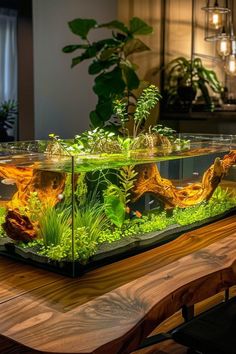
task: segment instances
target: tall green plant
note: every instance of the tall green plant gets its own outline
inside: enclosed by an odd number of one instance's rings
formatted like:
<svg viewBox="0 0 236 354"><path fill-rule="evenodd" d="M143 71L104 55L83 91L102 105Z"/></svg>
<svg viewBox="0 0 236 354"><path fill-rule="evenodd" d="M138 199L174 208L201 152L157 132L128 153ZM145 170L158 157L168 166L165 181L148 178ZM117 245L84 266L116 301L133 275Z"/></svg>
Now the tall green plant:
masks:
<svg viewBox="0 0 236 354"><path fill-rule="evenodd" d="M121 188L121 192L122 190L125 200L125 204L127 205L130 201L130 199L131 191L134 186L136 179L137 174L138 174L135 170L133 165L127 165L129 166L124 166L119 170L119 174L118 177L120 182Z"/></svg>
<svg viewBox="0 0 236 354"><path fill-rule="evenodd" d="M133 90L138 88L141 83L136 71L138 67L131 61L130 56L135 53L150 50L140 39L135 36L140 35L147 35L152 33L154 29L139 18L133 17L129 22L128 26L121 22L115 20L107 23L99 24L93 19L83 19L79 18L69 22L68 24L71 31L80 38L80 43L76 44L68 45L63 48L63 53L71 53L79 50L80 54L72 59L72 67L77 65L86 60L92 60L88 70L89 74L96 76L93 90L98 97L98 101L95 109L90 114L90 118L93 127L101 127L106 126L112 115L113 111L113 101L116 96L126 97L127 103L129 103L133 96ZM90 32L105 28L111 30L111 37L100 40L96 42L92 42L89 38Z"/></svg>
<svg viewBox="0 0 236 354"><path fill-rule="evenodd" d="M117 186L113 184L110 184L103 194L104 200L104 205L105 213L107 217L111 222L111 223L115 225L119 228L123 225L125 218L125 206L126 208L125 202L126 204L125 196L122 190Z"/></svg>
<svg viewBox="0 0 236 354"><path fill-rule="evenodd" d="M69 216L66 210L59 213L55 208L49 206L44 212L44 213L40 219L39 223L40 229L40 234L43 239L44 244L46 247L55 246L59 245L62 241L63 238L68 238L71 234L71 229L69 221Z"/></svg>
<svg viewBox="0 0 236 354"><path fill-rule="evenodd" d="M88 201L87 201L83 207L78 207L76 208L74 224L75 228L75 230L78 230L85 227L89 239L92 243L92 241L96 241L99 235L100 231L104 229L107 224L107 221L104 214L103 207L100 203L99 201L95 200L94 196Z"/></svg>
<svg viewBox="0 0 236 354"><path fill-rule="evenodd" d="M134 138L138 135L140 128L145 122L150 114L151 110L155 107L161 97L159 90L155 85L150 85L143 90L139 98L137 99L134 112L130 114L133 119L133 136ZM127 120L127 112L128 108L123 100L117 100L117 99L113 101L114 111L116 115L120 120L122 127L124 131L124 125Z"/></svg>

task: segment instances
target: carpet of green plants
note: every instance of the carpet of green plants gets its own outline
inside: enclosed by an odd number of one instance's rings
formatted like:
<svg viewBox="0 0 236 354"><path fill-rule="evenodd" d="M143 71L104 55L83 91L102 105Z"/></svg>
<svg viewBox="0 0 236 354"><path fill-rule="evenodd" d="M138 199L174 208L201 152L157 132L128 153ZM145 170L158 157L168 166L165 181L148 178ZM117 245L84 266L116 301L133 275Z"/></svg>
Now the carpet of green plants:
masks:
<svg viewBox="0 0 236 354"><path fill-rule="evenodd" d="M175 208L171 211L150 211L140 217L136 217L130 218L122 207L122 203L129 201L130 191L135 176L131 171L127 172L120 178L123 183L125 178L129 178L129 187L122 191L123 196L114 194L117 190L110 188L108 193L106 189L104 192L111 196L110 207L100 201L96 193L87 195L87 199L84 199L83 204L75 208L74 221L74 249L72 246L71 207L63 208L66 204L61 205L55 208L49 208L44 211L39 219L40 230L38 239L32 242L26 243L18 243L21 248L33 248L41 255L57 261L70 261L74 259L82 264L86 264L93 255L95 255L101 245L105 243L110 243L131 237L137 237L152 232L158 232L166 230L170 226L178 226L191 225L196 222L220 215L236 206L236 197L231 194L228 190L218 187L209 201L206 201L195 206L183 209L179 208ZM114 205L115 207L113 214L109 208ZM35 194L33 197L35 202Z"/></svg>

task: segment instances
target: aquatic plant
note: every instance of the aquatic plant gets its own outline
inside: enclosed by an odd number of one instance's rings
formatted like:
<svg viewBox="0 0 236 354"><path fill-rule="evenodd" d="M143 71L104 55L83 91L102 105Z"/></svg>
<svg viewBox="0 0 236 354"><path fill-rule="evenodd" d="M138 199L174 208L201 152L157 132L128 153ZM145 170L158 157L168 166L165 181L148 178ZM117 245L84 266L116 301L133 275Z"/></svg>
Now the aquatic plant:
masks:
<svg viewBox="0 0 236 354"><path fill-rule="evenodd" d="M99 233L108 223L105 217L103 205L97 200L96 199L96 195L94 194L90 196L89 196L84 206L75 208L74 223L75 232L78 232L75 230L85 227L89 236L90 241L98 239L97 238Z"/></svg>
<svg viewBox="0 0 236 354"><path fill-rule="evenodd" d="M75 136L73 140L63 140L53 134L49 134L53 141L47 150L48 153L62 154L66 149L66 154L74 155L83 154L94 154L98 153L105 154L123 154L125 158L130 157L132 150L150 148L154 148L158 146L164 147L167 154L173 151L179 151L191 148L189 140L177 138L173 129L159 125L153 127L149 127L149 131L145 133L143 126L149 115L152 108L154 108L161 96L158 88L154 85L150 85L142 91L141 95L133 106L132 112L129 112L127 104L124 98L120 99L116 98L113 102L113 109L116 116L119 119L121 128L120 132L122 135L116 134L108 127L102 128L98 127L94 129ZM132 120L133 128L133 135L129 133L125 123ZM114 160L115 155L107 157Z"/></svg>
<svg viewBox="0 0 236 354"><path fill-rule="evenodd" d="M41 238L21 247L36 247L39 253L48 257L53 260L76 260L85 265L91 256L95 254L100 244L104 242L113 242L122 239L145 234L146 233L162 231L172 225L189 225L223 213L229 210L236 205L235 197L226 189L218 187L210 200L185 209L177 208L173 208L173 215L164 211L160 212L154 211L139 218L125 219L125 200L124 195L120 188L115 185L110 184L104 193L111 197L119 196L118 199L111 198L110 210L106 213L107 217L113 225L105 218L103 206L98 200L96 194L89 195L87 199L86 204L82 207L76 207L75 213L74 252L72 250L72 236L70 220L67 212L58 215L55 209L48 209L45 217L46 221L49 225L45 230L49 236ZM119 206L117 207L117 201Z"/></svg>
<svg viewBox="0 0 236 354"><path fill-rule="evenodd" d="M63 238L67 239L69 235L72 238L72 233L70 223L70 214L67 209L59 213L56 209L52 207L48 207L44 212L39 221L40 235L42 238L46 247L51 246L56 246L61 244Z"/></svg>
<svg viewBox="0 0 236 354"><path fill-rule="evenodd" d="M70 150L71 150L75 153L79 153L81 152L83 148L76 144L76 146L73 142L69 141L71 142L62 139L57 135L53 133L49 134L49 136L51 140L48 144L46 149L46 153L50 155L70 155Z"/></svg>
<svg viewBox="0 0 236 354"><path fill-rule="evenodd" d="M186 139L176 138L176 134L177 134L176 130L173 129L162 125L163 124L158 124L150 128L150 131L158 134L164 137L168 138L172 145L172 148L176 151L182 151L190 148L190 140Z"/></svg>
<svg viewBox="0 0 236 354"><path fill-rule="evenodd" d="M157 214L156 213L152 213L150 216L150 218L144 222L140 224L139 229L140 229L140 233L144 233L163 230L175 222L174 221L171 217L168 216L166 212L162 212Z"/></svg>
<svg viewBox="0 0 236 354"><path fill-rule="evenodd" d="M39 198L37 192L30 192L27 200L27 204L18 208L20 213L20 214L25 215L33 222L36 222L40 216L42 212L43 207L42 203Z"/></svg>
<svg viewBox="0 0 236 354"><path fill-rule="evenodd" d="M0 237L4 237L6 235L4 229L3 230L2 225L5 221L6 214L7 210L5 207L0 207Z"/></svg>
<svg viewBox="0 0 236 354"><path fill-rule="evenodd" d="M161 213L150 213L149 215L145 215L140 218L134 218L130 220L128 219L124 221L122 227L116 227L113 229L107 229L100 233L99 238L99 242L108 242L110 243L116 241L125 237L126 238L143 234L156 231L160 231L165 229L169 226L175 223L174 219L168 215L165 211Z"/></svg>
<svg viewBox="0 0 236 354"><path fill-rule="evenodd" d="M211 198L210 199L209 203L220 203L228 201L232 201L235 200L232 192L230 192L228 188L223 188L219 186L215 189L215 190Z"/></svg>
<svg viewBox="0 0 236 354"><path fill-rule="evenodd" d="M44 243L44 246L40 249L40 254L44 255L54 260L77 260L85 264L91 256L97 252L98 242L100 232L109 226L104 214L103 207L99 202L95 193L88 196L85 204L81 207L75 206L74 223L74 240L72 240L72 234L71 225L69 224L68 213L64 214L60 214L61 224L64 224L62 230L58 230L61 236L56 238L54 234L54 238L50 237L50 242ZM57 224L56 228L58 228Z"/></svg>
<svg viewBox="0 0 236 354"><path fill-rule="evenodd" d="M55 246L53 245L45 247L46 246L42 245L39 252L40 254L48 257L49 259L57 261L70 261L74 260L78 261L82 264L86 264L90 257L96 253L98 246L98 242L89 239L89 234L85 227L80 227L82 228L78 228L74 238L74 253L72 250L72 237L63 237L60 244Z"/></svg>
<svg viewBox="0 0 236 354"><path fill-rule="evenodd" d="M84 151L89 153L114 152L120 152L121 150L118 140L115 133L108 130L106 130L102 128L95 128L95 129L88 131L85 132L80 135L76 135L74 139L76 143L83 147Z"/></svg>
<svg viewBox="0 0 236 354"><path fill-rule="evenodd" d="M118 227L120 227L123 225L125 218L125 207L126 205L125 196L121 189L117 186L113 184L110 184L103 194L104 200L104 207L105 213L107 217L112 223Z"/></svg>
<svg viewBox="0 0 236 354"><path fill-rule="evenodd" d="M161 97L159 90L155 85L150 85L144 89L134 105L135 107L134 112L128 112L128 107L126 102L124 98L120 99L115 99L113 102L113 109L114 113L119 120L121 125L123 134L126 135L127 131L124 124L132 118L133 120L133 139L138 135L139 130L141 126L145 122L149 115L152 108L154 108Z"/></svg>
<svg viewBox="0 0 236 354"><path fill-rule="evenodd" d="M109 228L100 233L99 239L99 243L104 242L108 242L110 243L121 239L125 237L130 237L152 232L164 230L171 225L190 225L195 222L205 220L205 219L219 215L227 211L236 206L236 201L234 197L232 197L231 193L220 187L218 187L214 194L215 194L215 198L212 197L211 199L195 206L186 208L174 208L172 217L170 214L164 211L160 213L152 212L147 215L142 216L140 219L135 218L130 220L125 220L121 227L116 227L113 229ZM217 197L218 202L215 201Z"/></svg>
<svg viewBox="0 0 236 354"><path fill-rule="evenodd" d="M163 136L167 137L172 140L173 140L176 133L177 132L173 129L162 125L162 124L158 124L152 127L151 128L151 132L155 132Z"/></svg>
<svg viewBox="0 0 236 354"><path fill-rule="evenodd" d="M79 206L84 206L86 202L86 198L88 193L88 187L86 183L86 173L82 172L78 175L78 176L77 180L76 185L75 193L74 193L76 201L77 202Z"/></svg>
<svg viewBox="0 0 236 354"><path fill-rule="evenodd" d="M88 188L86 182L86 173L84 172L80 172L74 176L74 178L76 186L74 192L75 201L78 205L82 206L84 205L86 201L86 197L88 192ZM65 182L65 186L62 194L61 195L61 201L56 205L56 209L58 210L62 210L62 212L65 208L67 209L71 206L72 200L72 177L69 173L66 177Z"/></svg>
<svg viewBox="0 0 236 354"><path fill-rule="evenodd" d="M207 203L208 202L202 202L201 204L183 209L176 207L173 211L173 217L176 223L180 225L188 225L193 223L199 221L203 220L209 217L209 209Z"/></svg>
<svg viewBox="0 0 236 354"><path fill-rule="evenodd" d="M234 197L229 193L227 189L223 189L219 185L214 192L210 200L206 202L206 201L194 206L183 209L177 208L174 209L173 214L174 219L178 224L182 225L186 225L212 217L219 215L227 211L236 206L236 201Z"/></svg>
<svg viewBox="0 0 236 354"><path fill-rule="evenodd" d="M134 116L133 137L135 138L138 134L140 128L142 124L144 124L150 113L151 109L153 109L161 97L159 90L155 85L150 85L150 86L144 89L141 95L138 99L136 105Z"/></svg>
<svg viewBox="0 0 236 354"><path fill-rule="evenodd" d="M138 174L135 170L133 165L127 165L129 166L124 166L121 168L119 170L118 178L120 182L121 188L121 192L122 190L125 200L125 205L127 205L130 201L130 197L131 191L134 186L136 179L137 174Z"/></svg>

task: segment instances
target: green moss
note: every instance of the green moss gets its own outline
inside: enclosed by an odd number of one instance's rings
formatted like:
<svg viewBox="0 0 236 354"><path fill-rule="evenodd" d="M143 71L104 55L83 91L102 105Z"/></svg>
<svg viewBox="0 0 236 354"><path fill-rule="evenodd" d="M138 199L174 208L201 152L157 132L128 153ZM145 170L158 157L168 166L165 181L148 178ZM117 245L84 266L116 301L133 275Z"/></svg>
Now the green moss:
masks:
<svg viewBox="0 0 236 354"><path fill-rule="evenodd" d="M173 224L173 219L164 212L160 214L153 213L138 219L126 220L121 228L108 229L100 233L99 239L99 243L106 242L113 243L111 242L116 241L125 237L126 238L155 231L159 231L163 230L172 224Z"/></svg>
<svg viewBox="0 0 236 354"><path fill-rule="evenodd" d="M183 225L188 225L193 223L199 221L221 214L232 208L236 206L236 199L229 193L227 189L224 189L220 187L217 187L214 193L211 198L208 202L204 202L195 206L183 209L175 208L173 214L174 219L178 224Z"/></svg>

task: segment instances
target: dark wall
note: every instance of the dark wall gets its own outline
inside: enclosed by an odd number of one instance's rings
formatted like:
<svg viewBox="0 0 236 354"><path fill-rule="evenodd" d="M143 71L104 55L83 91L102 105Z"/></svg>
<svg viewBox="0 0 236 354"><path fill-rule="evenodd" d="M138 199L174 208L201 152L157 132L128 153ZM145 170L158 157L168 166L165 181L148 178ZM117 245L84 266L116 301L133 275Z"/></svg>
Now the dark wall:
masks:
<svg viewBox="0 0 236 354"><path fill-rule="evenodd" d="M20 1L14 0L0 0L0 7L12 8L13 9L18 9ZM23 2L22 0L21 2Z"/></svg>

